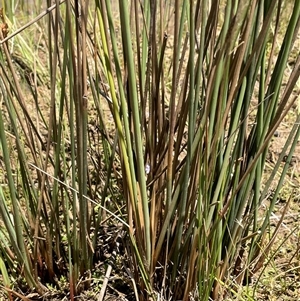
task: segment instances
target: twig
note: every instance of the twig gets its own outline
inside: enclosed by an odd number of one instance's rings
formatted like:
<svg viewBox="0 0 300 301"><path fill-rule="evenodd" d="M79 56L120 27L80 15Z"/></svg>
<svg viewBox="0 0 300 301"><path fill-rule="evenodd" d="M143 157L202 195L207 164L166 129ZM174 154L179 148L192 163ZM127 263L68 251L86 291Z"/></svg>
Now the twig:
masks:
<svg viewBox="0 0 300 301"><path fill-rule="evenodd" d="M37 166L31 163L29 163L27 164L45 174L52 179L63 185L69 189L77 194L79 194L79 191L75 189L66 183L53 176ZM127 223L118 216L112 212L108 209L103 206L96 201L84 195L83 197L90 202L98 206L105 211L110 214L124 225L128 228L129 228L129 224Z"/></svg>
<svg viewBox="0 0 300 301"><path fill-rule="evenodd" d="M140 301L139 300L137 289L136 283L132 274L128 268L127 268L125 264L124 267L131 281L132 281L134 293L135 295L136 301Z"/></svg>
<svg viewBox="0 0 300 301"><path fill-rule="evenodd" d="M56 3L48 8L35 18L23 26L13 33L2 40L0 41L0 45L12 38L16 35L18 34L42 18L54 9L56 8ZM59 3L59 5L65 2L65 0L61 0Z"/></svg>
<svg viewBox="0 0 300 301"><path fill-rule="evenodd" d="M103 299L105 295L106 290L109 278L110 278L110 275L112 270L112 266L110 265L109 265L108 266L105 276L101 290L99 295L97 301L103 301Z"/></svg>

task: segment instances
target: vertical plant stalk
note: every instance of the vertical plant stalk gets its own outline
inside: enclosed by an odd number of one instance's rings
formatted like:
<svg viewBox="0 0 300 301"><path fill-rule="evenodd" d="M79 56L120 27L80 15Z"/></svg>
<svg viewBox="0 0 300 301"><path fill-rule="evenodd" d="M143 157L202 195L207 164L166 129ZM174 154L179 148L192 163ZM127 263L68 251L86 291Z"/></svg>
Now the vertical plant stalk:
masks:
<svg viewBox="0 0 300 301"><path fill-rule="evenodd" d="M172 197L172 191L173 167L173 147L174 139L175 117L175 105L176 107L175 100L177 91L176 90L176 84L178 64L179 52L178 46L179 42L178 37L179 39L179 20L180 2L179 0L175 0L175 8L174 38L173 59L172 66L173 64L172 75L172 86L173 88L171 92L170 107L170 114L169 112L170 123L169 134L168 155L167 182L167 208L167 212L170 205Z"/></svg>
<svg viewBox="0 0 300 301"><path fill-rule="evenodd" d="M125 136L123 132L122 124L116 90L117 90L113 79L113 68L111 62L112 58L107 43L109 36L104 17L100 14L98 8L98 16L100 31L103 47L103 58L101 53L101 59L106 62L106 69L107 77L111 92L111 96L113 104L113 115L115 119L115 122L118 133L118 138L123 159L124 166L123 166L126 176L124 180L127 186L129 200L128 205L130 206L129 211L129 224L131 225L130 229L133 233L132 216L132 208L133 208L135 220L137 220L137 211L136 207L137 201L137 188L135 184L136 180L133 159L133 153L131 140L129 123L127 119L128 113L123 84L119 57L118 56L118 51L115 32L113 25L113 21L110 4L110 1L106 1L106 5L102 0L102 7L105 6L108 19L111 40L113 53L113 57L116 68L116 77L117 77L121 106L121 111L123 116Z"/></svg>
<svg viewBox="0 0 300 301"><path fill-rule="evenodd" d="M57 59L58 39L58 34L59 26L58 24L60 16L59 5L56 5L55 11L54 30L54 42L52 45L51 22L52 24L52 14L49 15L48 22L48 27L49 33L48 38L50 53L49 60L51 79L51 98L50 109L48 133L46 149L46 157L44 163L43 170L46 171L42 174L41 181L41 187L40 194L38 200L37 211L35 223L35 231L34 235L35 239L34 244L34 257L36 262L38 261L39 252L38 248L40 243L38 238L39 236L40 221L42 206L45 197L46 179L47 170L49 161L50 151L53 139L55 139L56 133L51 129L54 129L54 125L56 122L55 105L56 79ZM54 276L53 261L53 252L52 241L55 230L57 225L56 221L55 212L57 209L58 204L53 204L51 203L49 207L55 209L51 211L50 226L47 230L46 235L47 265L50 273L50 277L53 278ZM35 268L36 277L38 274L37 267L38 269L37 262ZM54 54L52 58L52 53Z"/></svg>
<svg viewBox="0 0 300 301"><path fill-rule="evenodd" d="M87 80L88 82L87 73L86 37L87 29L88 5L88 1L75 1L75 8L76 28L76 56L77 60L76 69L76 76L74 79L75 86L74 87L76 92L74 94L75 98L76 120L77 144L78 181L79 197L80 244L82 248L82 254L83 258L81 266L81 274L83 275L90 270L91 262L88 247L89 234L88 229L89 220L88 219L88 204L85 197L87 194ZM87 288L89 285L89 280L84 284Z"/></svg>
<svg viewBox="0 0 300 301"><path fill-rule="evenodd" d="M143 146L142 148L143 138L141 132L140 114L139 109L136 78L133 54L131 43L132 40L130 30L130 25L129 21L128 8L123 1L119 1L120 9L121 25L123 37L124 53L128 68L129 101L133 111L133 121L135 144L136 148L137 164L137 176L140 187L141 197L141 202L143 213L143 218L145 226L144 228L145 242L145 256L147 264L150 266L151 258L151 242L150 223L148 201L146 186L145 171L144 167Z"/></svg>

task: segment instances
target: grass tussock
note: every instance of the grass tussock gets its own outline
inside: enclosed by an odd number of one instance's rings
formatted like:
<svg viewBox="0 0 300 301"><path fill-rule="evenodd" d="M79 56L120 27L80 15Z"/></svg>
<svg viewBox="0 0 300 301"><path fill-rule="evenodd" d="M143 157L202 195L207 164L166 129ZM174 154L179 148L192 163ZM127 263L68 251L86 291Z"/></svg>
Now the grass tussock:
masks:
<svg viewBox="0 0 300 301"><path fill-rule="evenodd" d="M136 300L220 300L231 297L240 300L255 298L257 285L250 285L274 255L272 248L288 208L289 200L274 229L270 232L271 217L290 166L300 133L298 113L271 172L265 173L272 138L288 114L296 106L300 59L294 44L299 34L300 1L264 1L120 1L99 0L91 1L66 1L44 4L37 1L28 8L37 14L24 21L21 17L26 3L15 5L7 0L1 14L0 82L1 96L0 127L0 214L0 264L3 291L10 300L30 293L45 297L53 287L62 295L65 290L70 301L83 292L100 285L98 301L104 297L107 281L100 277L109 277L113 269L123 268L118 274ZM277 184L270 194L270 188L275 179ZM241 293L242 286L250 289Z"/></svg>

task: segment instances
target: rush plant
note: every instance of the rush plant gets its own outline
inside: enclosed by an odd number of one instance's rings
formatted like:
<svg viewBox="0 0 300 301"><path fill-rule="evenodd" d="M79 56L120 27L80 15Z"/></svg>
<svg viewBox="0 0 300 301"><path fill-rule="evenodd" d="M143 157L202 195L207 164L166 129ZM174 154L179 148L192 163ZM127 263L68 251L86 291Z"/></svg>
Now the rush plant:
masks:
<svg viewBox="0 0 300 301"><path fill-rule="evenodd" d="M296 86L300 71L300 60L293 47L299 33L300 1L209 1L205 0L143 1L65 1L51 3L24 30L13 36L8 25L17 30L14 7L7 8L11 22L2 13L0 65L2 104L0 115L0 161L2 165L0 193L1 232L0 265L7 294L11 297L13 280L23 276L27 286L42 296L47 290L47 282L59 286L59 277L68 277L71 301L83 290L90 287L98 250L105 247L99 243L99 230L119 221L123 225L118 231L126 230L125 242L127 270L134 284L135 296L141 300L188 300L193 297L202 300L221 300L231 294L236 295L242 285L248 285L267 259L273 240L266 235L270 225L270 219L300 134L298 115L272 173L265 175L265 165L271 140L279 125L294 106L299 95ZM12 44L29 43L28 30L35 26L42 42L31 52L37 54L26 61L31 74L17 68ZM275 191L269 196L269 185L279 173L279 178ZM268 194L268 204L262 214L262 204ZM285 22L281 21L287 9L291 15Z"/></svg>

